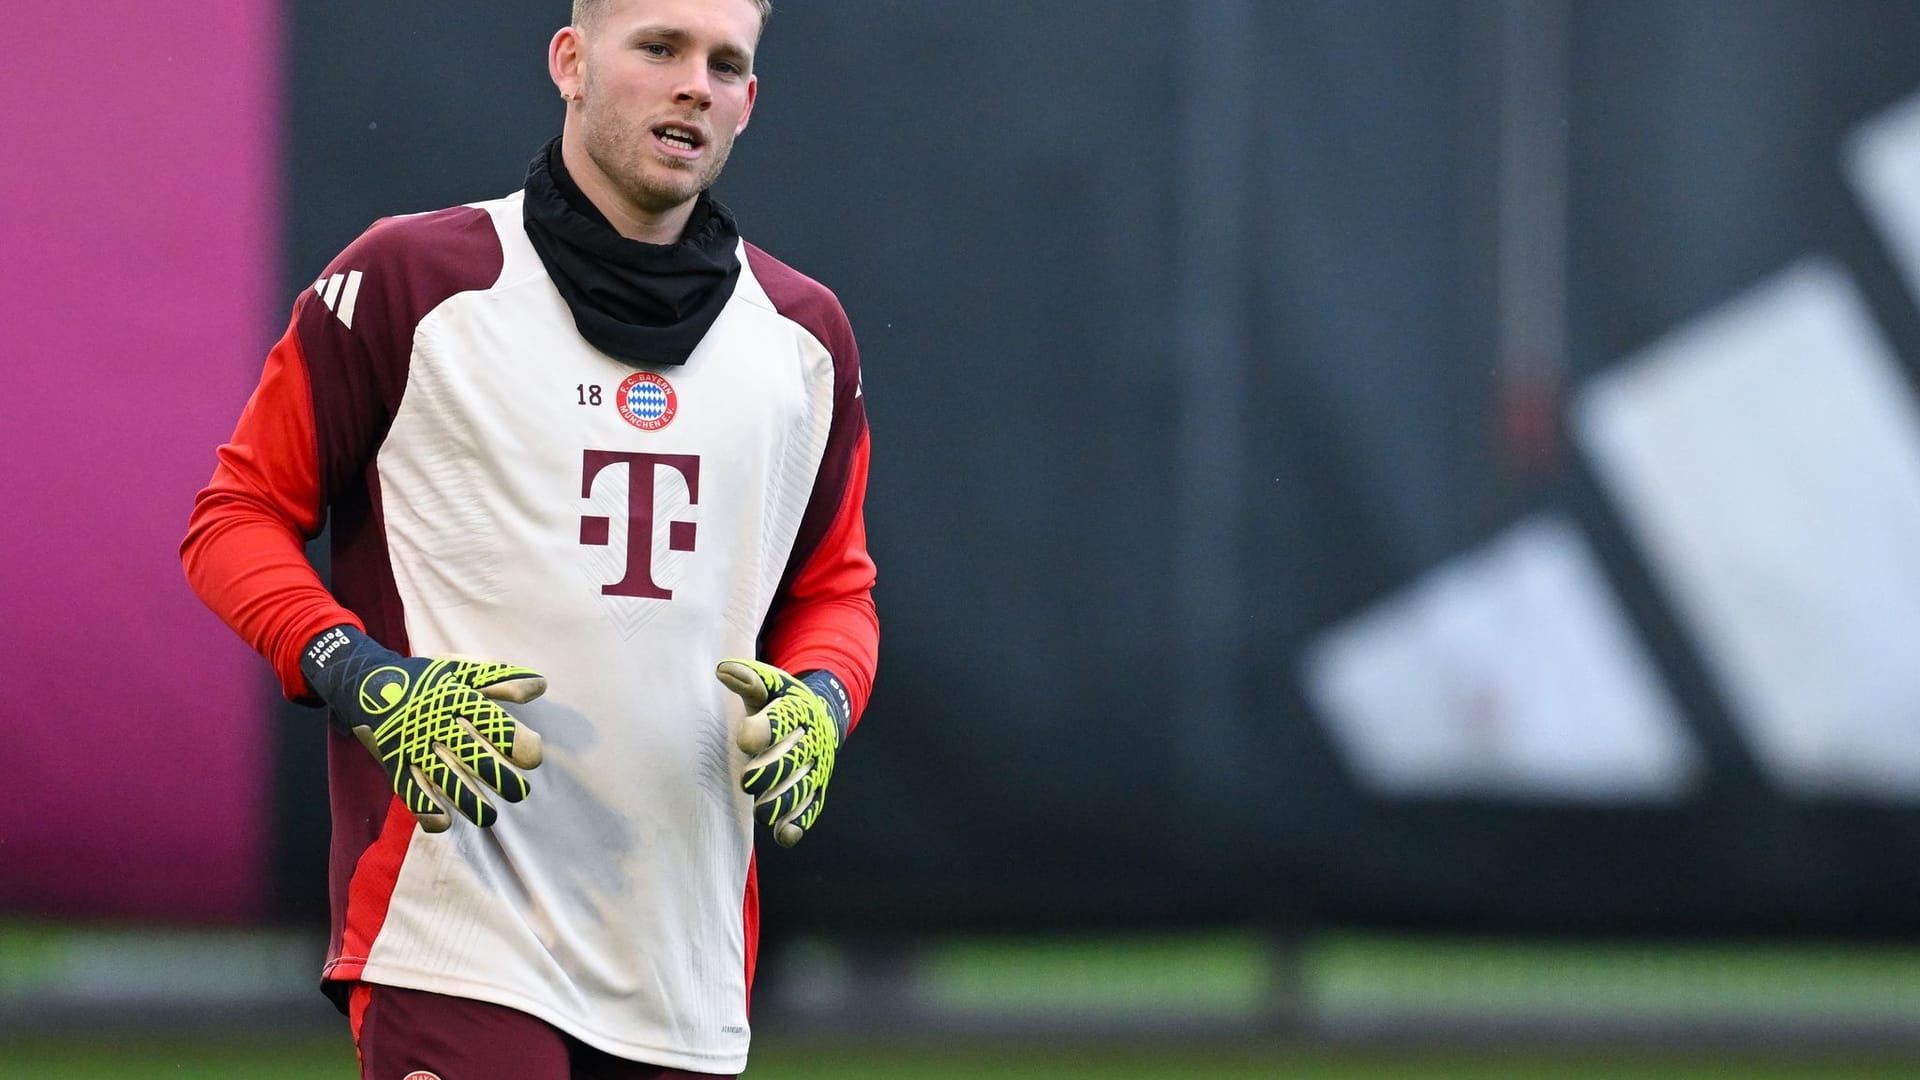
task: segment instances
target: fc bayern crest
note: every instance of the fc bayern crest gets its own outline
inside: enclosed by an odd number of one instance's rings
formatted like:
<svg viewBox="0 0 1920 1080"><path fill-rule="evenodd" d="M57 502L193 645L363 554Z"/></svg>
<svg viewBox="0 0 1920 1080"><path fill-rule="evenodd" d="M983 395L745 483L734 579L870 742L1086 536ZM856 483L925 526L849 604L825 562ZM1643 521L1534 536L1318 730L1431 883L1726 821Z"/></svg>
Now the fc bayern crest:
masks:
<svg viewBox="0 0 1920 1080"><path fill-rule="evenodd" d="M615 400L621 416L630 424L642 430L650 431L659 430L672 421L677 411L677 395L669 382L658 374L643 371L632 374L619 386Z"/></svg>

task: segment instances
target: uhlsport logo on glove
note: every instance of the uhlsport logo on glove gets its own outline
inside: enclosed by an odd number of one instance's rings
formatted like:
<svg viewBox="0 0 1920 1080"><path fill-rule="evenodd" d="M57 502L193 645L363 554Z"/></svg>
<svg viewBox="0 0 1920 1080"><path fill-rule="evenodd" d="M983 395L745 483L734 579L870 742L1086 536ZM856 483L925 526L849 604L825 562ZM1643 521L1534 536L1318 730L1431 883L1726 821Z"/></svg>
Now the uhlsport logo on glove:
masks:
<svg viewBox="0 0 1920 1080"><path fill-rule="evenodd" d="M403 700L411 684L411 679L407 672L401 668L388 666L377 669L366 676L361 683L359 690L360 707L370 715L379 715L388 712Z"/></svg>

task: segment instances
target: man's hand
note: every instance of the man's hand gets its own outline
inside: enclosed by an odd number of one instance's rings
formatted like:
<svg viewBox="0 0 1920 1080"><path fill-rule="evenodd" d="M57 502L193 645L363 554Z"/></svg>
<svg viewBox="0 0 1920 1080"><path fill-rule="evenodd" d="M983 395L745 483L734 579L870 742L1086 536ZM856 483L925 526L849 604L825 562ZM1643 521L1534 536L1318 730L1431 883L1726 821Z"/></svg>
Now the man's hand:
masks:
<svg viewBox="0 0 1920 1080"><path fill-rule="evenodd" d="M542 762L541 738L502 709L496 701L526 702L545 692L546 680L536 672L520 667L447 658L403 657L349 626L336 626L317 635L302 654L302 668L312 689L330 706L341 724L355 735L382 764L396 793L428 833L449 829L454 811L483 828L493 825L499 814L479 790L480 783L515 804L526 797L530 785L509 764L530 769Z"/></svg>
<svg viewBox="0 0 1920 1080"><path fill-rule="evenodd" d="M749 713L737 739L741 749L751 755L741 787L753 797L757 820L774 827L774 838L781 846L792 847L810 830L823 808L825 790L832 773L836 753L848 725L849 705L839 681L826 671L810 672L797 678L778 668L754 660L732 659L719 663L715 675L729 689L741 697Z"/></svg>

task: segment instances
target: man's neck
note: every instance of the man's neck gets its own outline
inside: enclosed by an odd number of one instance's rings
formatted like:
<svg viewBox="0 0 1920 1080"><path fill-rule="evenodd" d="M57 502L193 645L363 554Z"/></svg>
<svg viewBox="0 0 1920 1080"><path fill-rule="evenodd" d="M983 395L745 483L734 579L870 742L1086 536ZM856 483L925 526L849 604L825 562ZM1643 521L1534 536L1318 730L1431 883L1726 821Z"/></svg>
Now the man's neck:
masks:
<svg viewBox="0 0 1920 1080"><path fill-rule="evenodd" d="M651 244L671 245L679 241L692 214L694 199L659 213L651 213L633 205L596 166L578 140L563 137L561 148L562 160L571 178L585 196L623 237Z"/></svg>

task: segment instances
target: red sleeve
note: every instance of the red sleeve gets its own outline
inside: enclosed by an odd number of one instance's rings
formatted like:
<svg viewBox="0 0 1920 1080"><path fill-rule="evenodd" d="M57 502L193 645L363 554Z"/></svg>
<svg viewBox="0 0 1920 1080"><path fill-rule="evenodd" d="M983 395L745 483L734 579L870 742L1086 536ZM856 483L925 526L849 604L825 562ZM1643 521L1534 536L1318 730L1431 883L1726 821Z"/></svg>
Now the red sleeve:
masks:
<svg viewBox="0 0 1920 1080"><path fill-rule="evenodd" d="M846 686L851 702L851 721L856 725L869 699L877 666L879 630L877 612L871 593L877 575L867 549L863 507L868 474L869 436L863 428L855 448L843 498L821 542L793 576L768 622L766 653L770 662L790 672L824 669L833 673Z"/></svg>
<svg viewBox="0 0 1920 1080"><path fill-rule="evenodd" d="M321 500L318 452L307 365L300 339L298 311L293 324L269 354L261 380L241 416L232 439L218 449L214 477L196 498L181 554L189 582L205 603L275 667L285 694L295 701L310 698L299 664L301 649L321 629L344 623L365 627L328 592L305 556L304 541L317 535L325 518Z"/></svg>

